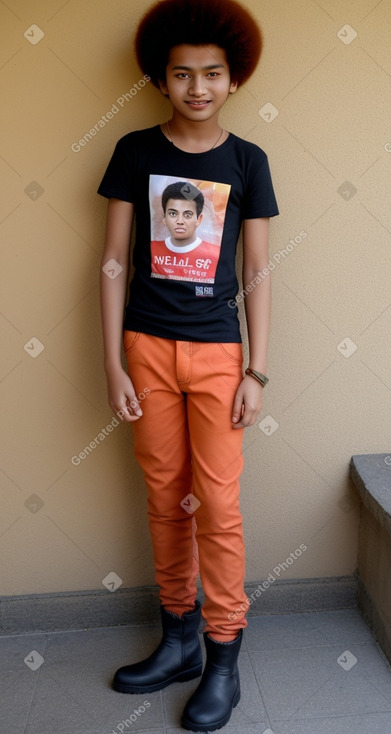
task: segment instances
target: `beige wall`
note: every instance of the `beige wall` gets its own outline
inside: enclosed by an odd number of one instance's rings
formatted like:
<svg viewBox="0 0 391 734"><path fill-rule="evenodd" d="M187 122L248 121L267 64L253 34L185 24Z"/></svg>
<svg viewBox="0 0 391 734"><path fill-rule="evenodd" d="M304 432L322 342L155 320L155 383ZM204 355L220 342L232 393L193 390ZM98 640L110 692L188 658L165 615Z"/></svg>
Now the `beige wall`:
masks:
<svg viewBox="0 0 391 734"><path fill-rule="evenodd" d="M142 77L131 53L131 39L139 17L150 3L143 0L107 2L100 0L15 1L0 5L0 97L4 106L0 124L1 339L0 386L2 412L2 458L0 532L1 575L0 594L6 595L102 588L102 580L113 570L128 588L154 582L147 526L145 496L141 474L133 459L131 428L118 426L77 466L71 462L113 419L106 399L98 300L99 261L103 242L106 203L95 192L117 139L129 131L166 120L170 107L157 91L148 85L122 107L116 101ZM265 32L265 51L258 72L224 108L224 126L263 147L269 155L281 215L272 222L273 308L269 366L270 382L264 393L264 407L257 424L246 431L242 499L248 557L247 580L262 580L303 543L308 550L279 572L284 579L352 574L357 564L357 505L347 477L351 454L389 451L391 404L390 180L391 6L387 0L312 0L244 1L260 20ZM115 105L120 109L78 153L70 148ZM348 23L359 35L346 44L336 34ZM280 112L268 123L258 112L269 102ZM357 191L348 200L338 192L347 180ZM23 36L34 23L45 33L40 41L36 29ZM350 29L341 38L351 40Z"/></svg>

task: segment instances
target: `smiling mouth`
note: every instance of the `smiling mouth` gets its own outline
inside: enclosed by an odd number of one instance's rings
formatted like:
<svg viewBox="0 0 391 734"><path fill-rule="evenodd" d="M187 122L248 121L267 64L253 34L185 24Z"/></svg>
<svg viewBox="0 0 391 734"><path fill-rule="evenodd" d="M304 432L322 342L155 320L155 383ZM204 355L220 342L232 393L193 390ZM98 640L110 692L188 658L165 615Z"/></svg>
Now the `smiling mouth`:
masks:
<svg viewBox="0 0 391 734"><path fill-rule="evenodd" d="M188 104L198 106L202 106L210 103L210 100L196 101L191 101L193 100L185 102Z"/></svg>

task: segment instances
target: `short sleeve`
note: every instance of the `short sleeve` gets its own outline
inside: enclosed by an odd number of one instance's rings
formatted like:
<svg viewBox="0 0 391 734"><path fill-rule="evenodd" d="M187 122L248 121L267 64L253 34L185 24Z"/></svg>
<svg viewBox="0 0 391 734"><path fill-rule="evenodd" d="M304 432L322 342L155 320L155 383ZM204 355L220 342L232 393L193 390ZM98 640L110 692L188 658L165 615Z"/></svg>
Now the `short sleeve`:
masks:
<svg viewBox="0 0 391 734"><path fill-rule="evenodd" d="M243 219L247 219L277 216L279 212L272 181L267 155L259 148L255 148L251 157L251 165L249 179L242 205L242 215Z"/></svg>
<svg viewBox="0 0 391 734"><path fill-rule="evenodd" d="M105 173L97 191L101 195L107 198L115 198L132 203L135 202L134 182L136 181L133 146L129 140L130 136L126 136L118 141Z"/></svg>

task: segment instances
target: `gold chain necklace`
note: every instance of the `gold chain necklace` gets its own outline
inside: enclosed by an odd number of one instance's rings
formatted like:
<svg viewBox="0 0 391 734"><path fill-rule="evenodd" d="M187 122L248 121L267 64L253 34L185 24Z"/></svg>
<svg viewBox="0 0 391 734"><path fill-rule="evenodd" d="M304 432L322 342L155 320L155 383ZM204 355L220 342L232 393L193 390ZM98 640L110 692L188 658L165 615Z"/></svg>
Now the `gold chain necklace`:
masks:
<svg viewBox="0 0 391 734"><path fill-rule="evenodd" d="M219 142L225 130L222 128L218 138L212 147L206 151L201 151L204 152L209 152L215 148ZM166 127L170 138L170 142L176 147L174 142L168 121L166 121Z"/></svg>

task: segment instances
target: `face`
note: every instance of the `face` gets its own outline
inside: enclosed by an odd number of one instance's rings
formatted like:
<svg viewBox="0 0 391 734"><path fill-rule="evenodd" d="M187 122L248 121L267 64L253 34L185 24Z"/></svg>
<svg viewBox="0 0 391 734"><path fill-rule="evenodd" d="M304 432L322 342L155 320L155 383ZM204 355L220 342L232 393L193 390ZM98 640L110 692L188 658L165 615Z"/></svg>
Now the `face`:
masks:
<svg viewBox="0 0 391 734"><path fill-rule="evenodd" d="M194 201L169 199L167 203L164 221L170 233L173 242L180 247L191 243L195 240L196 234L196 229L201 223L203 217L202 213L197 219L196 205Z"/></svg>
<svg viewBox="0 0 391 734"><path fill-rule="evenodd" d="M224 49L214 45L196 46L185 44L176 46L171 49L169 60L166 71L166 80L160 83L161 91L168 96L177 114L189 120L208 120L217 114L229 95L237 91L237 83L231 82L229 69Z"/></svg>

